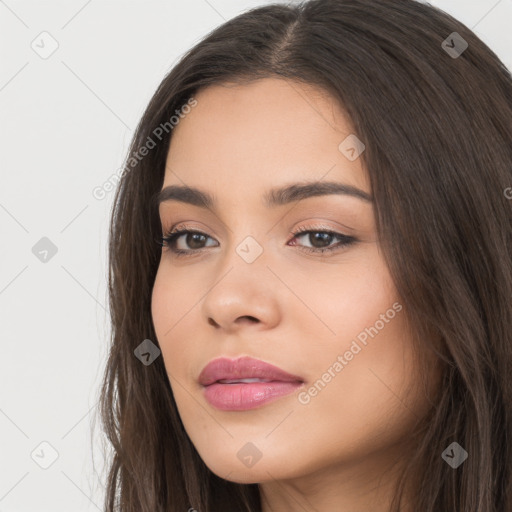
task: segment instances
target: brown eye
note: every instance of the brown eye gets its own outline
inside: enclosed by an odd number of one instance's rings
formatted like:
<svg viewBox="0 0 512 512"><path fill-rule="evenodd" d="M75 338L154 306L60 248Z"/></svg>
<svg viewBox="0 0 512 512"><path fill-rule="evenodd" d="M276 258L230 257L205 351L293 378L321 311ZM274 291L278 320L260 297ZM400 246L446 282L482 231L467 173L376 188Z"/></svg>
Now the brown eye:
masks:
<svg viewBox="0 0 512 512"><path fill-rule="evenodd" d="M212 240L209 236L199 231L193 230L177 230L161 238L161 242L158 243L164 247L170 248L168 249L177 255L185 255L194 252L198 252L205 248L204 243L209 238ZM183 238L182 246L183 244L187 247L178 247L181 238Z"/></svg>
<svg viewBox="0 0 512 512"><path fill-rule="evenodd" d="M330 231L318 230L307 228L302 228L293 233L295 240L305 236L305 240L309 241L310 246L300 246L301 250L312 253L323 253L336 250L341 249L357 241L354 237ZM340 240L336 245L330 246L335 239Z"/></svg>

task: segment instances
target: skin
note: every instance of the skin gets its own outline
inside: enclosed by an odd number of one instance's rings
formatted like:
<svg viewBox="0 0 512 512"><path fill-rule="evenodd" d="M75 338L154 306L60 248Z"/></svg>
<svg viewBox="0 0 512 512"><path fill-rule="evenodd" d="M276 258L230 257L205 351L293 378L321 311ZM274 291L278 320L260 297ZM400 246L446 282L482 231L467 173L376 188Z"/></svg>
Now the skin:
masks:
<svg viewBox="0 0 512 512"><path fill-rule="evenodd" d="M379 247L372 203L346 195L323 195L272 208L264 206L262 196L268 189L300 181L335 181L357 187L371 195L369 181L360 157L351 162L337 147L353 130L337 102L320 88L268 77L245 85L228 84L207 87L194 96L199 104L173 130L163 187L173 184L195 186L216 196L216 209L206 209L176 201L162 203L159 210L164 234L181 222L208 235L197 243L183 235L177 245L198 253L179 258L164 247L152 294L153 322L182 422L195 448L213 473L232 482L260 484L264 512L282 512L291 510L351 512L388 511L397 472L409 454L410 432L427 411L430 403L420 380L411 338L406 327L405 310L396 313L359 351L307 404L303 395L349 348L358 335L381 318L399 299ZM303 378L305 385L298 391L253 410L238 412L217 410L206 401L197 377L210 360L222 356L233 358L246 355L259 358ZM289 234L302 226L317 232L327 230L356 237L356 243L325 254L308 254L300 248L336 246L340 240L335 237L321 244L308 234ZM264 252L249 264L235 250L248 235L255 239ZM251 468L243 464L236 453L250 441L263 455Z"/></svg>

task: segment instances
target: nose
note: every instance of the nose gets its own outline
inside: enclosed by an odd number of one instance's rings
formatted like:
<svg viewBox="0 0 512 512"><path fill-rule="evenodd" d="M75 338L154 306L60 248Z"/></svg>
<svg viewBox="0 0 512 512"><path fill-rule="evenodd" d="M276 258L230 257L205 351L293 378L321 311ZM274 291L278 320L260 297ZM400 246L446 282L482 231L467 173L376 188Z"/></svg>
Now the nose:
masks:
<svg viewBox="0 0 512 512"><path fill-rule="evenodd" d="M206 294L202 304L202 314L208 324L217 330L223 330L227 333L237 332L242 329L251 328L262 330L274 327L280 321L282 298L280 294L284 293L273 273L269 270L263 259L248 264L236 256L240 261L230 258L229 269L218 278Z"/></svg>

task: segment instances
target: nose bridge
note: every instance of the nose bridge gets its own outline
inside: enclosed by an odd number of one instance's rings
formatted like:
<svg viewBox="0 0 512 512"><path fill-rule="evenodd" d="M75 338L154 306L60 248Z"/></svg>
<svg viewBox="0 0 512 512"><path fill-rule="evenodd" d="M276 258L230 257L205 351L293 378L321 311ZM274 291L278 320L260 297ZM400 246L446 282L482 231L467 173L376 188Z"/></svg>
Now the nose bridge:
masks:
<svg viewBox="0 0 512 512"><path fill-rule="evenodd" d="M224 243L227 243L244 262L249 264L258 259L275 233L275 226L288 214L282 212L276 219L274 212L268 210L262 202L261 198L265 189L271 185L262 185L254 181L242 185L235 183L230 185L225 183L224 185L231 188L233 196L231 200L221 197L220 201L225 207L220 221L223 225L222 229L225 239Z"/></svg>
<svg viewBox="0 0 512 512"><path fill-rule="evenodd" d="M262 258L266 248L268 251L268 246L263 239L264 235L260 234L255 236L248 234L239 243L235 244L235 252L245 264L251 266L259 260L262 261L267 258Z"/></svg>
<svg viewBox="0 0 512 512"><path fill-rule="evenodd" d="M217 325L227 328L234 325L240 317L250 318L267 324L273 322L278 314L278 306L272 282L275 278L267 267L268 261L262 241L255 239L264 237L264 229L256 236L251 234L239 235L245 230L239 226L232 228L230 235L231 239L228 251L222 255L213 283L203 301L203 314L211 325ZM246 233L255 232L245 228ZM245 223L246 227L251 223Z"/></svg>
<svg viewBox="0 0 512 512"><path fill-rule="evenodd" d="M267 268L268 258L267 260L268 244L264 244L263 235L255 235L251 234L243 235L238 235L234 229L230 236L232 239L229 244L226 252L221 257L221 261L219 271L217 277L232 280L237 284L246 279L249 280L257 276L256 282L262 283L265 280L266 274L270 274ZM246 233L251 231L245 230Z"/></svg>
<svg viewBox="0 0 512 512"><path fill-rule="evenodd" d="M245 204L238 204L236 208L230 215L230 222L226 232L228 246L230 251L227 256L228 264L240 263L244 263L250 267L256 262L262 259L265 251L268 247L269 233L271 226L268 220L258 214L256 209L251 210L251 205Z"/></svg>

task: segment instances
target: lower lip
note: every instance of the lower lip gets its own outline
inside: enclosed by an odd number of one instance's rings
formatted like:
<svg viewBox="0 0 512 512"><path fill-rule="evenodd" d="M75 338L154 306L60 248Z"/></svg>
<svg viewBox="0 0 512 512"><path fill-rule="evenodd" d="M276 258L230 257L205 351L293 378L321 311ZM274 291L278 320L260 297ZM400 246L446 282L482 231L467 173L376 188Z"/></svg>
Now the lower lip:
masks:
<svg viewBox="0 0 512 512"><path fill-rule="evenodd" d="M221 410L230 411L240 411L254 409L291 393L301 387L303 383L297 382L270 381L272 382L238 383L230 384L223 384L218 382L204 387L205 398L211 405Z"/></svg>

